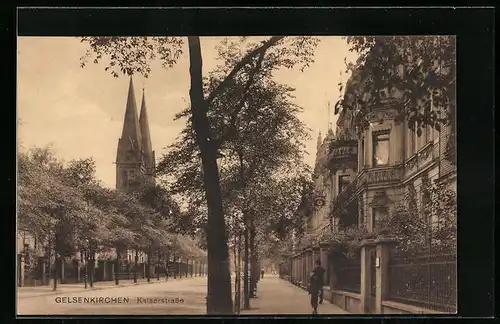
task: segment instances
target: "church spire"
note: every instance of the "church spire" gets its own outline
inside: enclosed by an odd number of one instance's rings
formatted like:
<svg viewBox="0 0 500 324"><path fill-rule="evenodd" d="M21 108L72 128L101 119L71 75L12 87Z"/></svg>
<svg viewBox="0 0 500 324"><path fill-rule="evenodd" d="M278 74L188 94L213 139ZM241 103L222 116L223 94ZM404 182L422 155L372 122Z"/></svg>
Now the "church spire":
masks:
<svg viewBox="0 0 500 324"><path fill-rule="evenodd" d="M152 148L151 138L147 112L144 88L143 87L143 92L142 99L140 115L139 120L140 128L141 132L142 146L144 157L144 161L146 165L146 169L148 173L154 173L155 160L154 156L154 152Z"/></svg>
<svg viewBox="0 0 500 324"><path fill-rule="evenodd" d="M134 150L141 150L142 142L141 137L140 126L137 111L136 101L134 91L133 80L131 75L130 80L126 108L124 119L124 122L121 139L130 142Z"/></svg>
<svg viewBox="0 0 500 324"><path fill-rule="evenodd" d="M319 153L319 150L322 144L322 135L320 130L319 132L317 142L317 150Z"/></svg>

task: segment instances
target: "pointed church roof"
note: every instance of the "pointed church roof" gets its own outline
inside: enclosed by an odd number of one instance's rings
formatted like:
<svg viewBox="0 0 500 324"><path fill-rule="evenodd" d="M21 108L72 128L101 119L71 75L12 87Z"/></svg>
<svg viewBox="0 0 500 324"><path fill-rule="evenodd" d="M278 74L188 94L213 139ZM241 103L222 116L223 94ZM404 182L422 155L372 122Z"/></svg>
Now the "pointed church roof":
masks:
<svg viewBox="0 0 500 324"><path fill-rule="evenodd" d="M317 149L318 151L320 147L322 144L322 135L320 130L319 132L317 142Z"/></svg>
<svg viewBox="0 0 500 324"><path fill-rule="evenodd" d="M153 152L151 141L150 131L149 126L146 105L144 89L143 88L143 93L139 121L141 133L142 143L142 147L146 155L152 155L152 150Z"/></svg>
<svg viewBox="0 0 500 324"><path fill-rule="evenodd" d="M121 139L124 140L130 140L133 144L135 149L141 149L142 143L140 126L138 117L135 97L133 85L133 80L131 75L130 79L129 88L123 127Z"/></svg>

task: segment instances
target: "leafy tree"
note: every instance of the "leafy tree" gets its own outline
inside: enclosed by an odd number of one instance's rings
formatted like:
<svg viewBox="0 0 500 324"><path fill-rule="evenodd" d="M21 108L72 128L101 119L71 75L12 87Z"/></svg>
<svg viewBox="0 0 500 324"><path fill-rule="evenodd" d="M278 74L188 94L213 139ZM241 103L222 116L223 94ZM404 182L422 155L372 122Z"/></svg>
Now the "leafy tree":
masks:
<svg viewBox="0 0 500 324"><path fill-rule="evenodd" d="M216 161L219 148L224 140L225 134L214 134L208 115L213 103L221 94L229 89L234 80L241 76L247 79L247 85L252 83L253 75L260 71L270 72L280 67L290 68L299 63L306 67L312 60L312 55L317 39L305 37L285 37L281 36L271 37L261 42L249 44L247 51L237 60L226 60L227 74L209 93L205 95L202 73L202 57L200 39L196 36L187 37L191 80L190 98L191 103L190 114L197 146L201 155L204 187L208 210L207 228L208 266L209 270L207 311L209 314L232 313L231 288L228 260L227 235L225 228L218 170ZM120 72L130 75L137 72L146 76L150 73L149 60L159 57L166 66L174 64L182 49L183 42L180 38L168 37L157 38L85 37L81 41L89 43L90 49L82 62L82 67L88 58L93 58L96 64L104 57L110 58L110 62L107 67L115 77ZM234 114L238 114L242 107L238 104L234 107ZM241 95L243 100L247 94L245 90Z"/></svg>
<svg viewBox="0 0 500 324"><path fill-rule="evenodd" d="M288 184L300 184L299 180L287 179L287 183L281 179L281 186L269 183L268 177L280 168L283 173L288 172L303 177L299 170L305 170L302 160L303 154L302 141L307 138L307 131L296 116L300 109L290 102L291 89L261 77L258 77L250 88L248 96L240 114L232 117L232 111L227 108L231 106L231 93L227 93L215 104L210 114L213 124L220 128L219 134L234 126L231 135L227 137L221 148L224 156L221 160L221 178L223 201L226 210L237 209L243 211L244 221L247 225L250 213L269 216L280 215L282 225L292 222L290 215L286 221L283 211L290 210L291 202L301 189ZM184 137L172 146L170 153L162 159L158 169L160 173L167 173L176 180L172 186L179 193L185 193L190 197L197 197L202 200L202 179L199 171L201 162L197 154L193 133L189 131L190 122L183 132ZM263 189L270 185L276 189L263 199ZM248 232L245 231L245 260L248 260ZM249 207L249 202L263 201L258 207ZM232 119L232 124L224 125L216 121ZM278 203L281 205L270 212L263 209L271 210L272 203ZM264 141L253 134L261 134L270 140ZM242 203L240 196L246 201ZM255 192L250 194L247 189Z"/></svg>
<svg viewBox="0 0 500 324"><path fill-rule="evenodd" d="M454 36L354 36L346 38L351 47L350 51L357 52L359 56L355 64L347 64L346 72L352 71L352 76L345 88L345 93L343 97L336 105L336 112L342 108L355 110L362 127L367 125L366 114L374 107L380 106L385 99L397 98L396 107L399 113L398 120L407 119L409 127L420 135L424 126L429 125L440 131L442 125L448 125L454 122L456 79L456 40ZM340 92L344 86L339 83Z"/></svg>
<svg viewBox="0 0 500 324"><path fill-rule="evenodd" d="M56 261L55 271L57 275L58 263L64 258L72 256L83 243L85 237L95 237L102 238L104 231L99 230L101 219L92 207L88 205L82 192L68 180L68 173L62 162L57 160L50 148L35 148L25 153L20 153L19 164L19 211L18 218L22 228L33 234L39 241L46 243L46 262Z"/></svg>
<svg viewBox="0 0 500 324"><path fill-rule="evenodd" d="M456 219L457 215L456 210L456 192L441 185L433 185L429 182L423 181L423 198L420 207L416 201L416 191L411 184L403 199L397 203L393 210L385 221L381 223L379 229L382 228L387 231L396 236L398 240L398 250L407 253L418 253L422 252L431 253L435 252L456 253L456 236L457 226Z"/></svg>

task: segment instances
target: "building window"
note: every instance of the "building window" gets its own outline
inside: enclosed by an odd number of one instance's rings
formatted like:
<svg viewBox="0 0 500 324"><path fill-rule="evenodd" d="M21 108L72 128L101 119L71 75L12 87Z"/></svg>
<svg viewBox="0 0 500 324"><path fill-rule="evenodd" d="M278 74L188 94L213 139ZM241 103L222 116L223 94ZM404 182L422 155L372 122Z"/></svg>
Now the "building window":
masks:
<svg viewBox="0 0 500 324"><path fill-rule="evenodd" d="M340 177L339 175L338 188L338 193L340 193L349 185L350 181L350 176L348 175L341 175Z"/></svg>
<svg viewBox="0 0 500 324"><path fill-rule="evenodd" d="M380 222L381 221L387 218L388 212L388 211L387 207L379 207L375 208L372 208L372 228L375 228Z"/></svg>
<svg viewBox="0 0 500 324"><path fill-rule="evenodd" d="M411 130L410 128L409 132L410 142L410 156L416 153L417 149L417 134L415 130Z"/></svg>
<svg viewBox="0 0 500 324"><path fill-rule="evenodd" d="M362 139L361 142L361 150L360 154L361 164L361 168L363 168L365 164L365 146L364 139Z"/></svg>
<svg viewBox="0 0 500 324"><path fill-rule="evenodd" d="M373 135L373 166L386 165L389 163L389 132L384 132L382 133L378 133Z"/></svg>

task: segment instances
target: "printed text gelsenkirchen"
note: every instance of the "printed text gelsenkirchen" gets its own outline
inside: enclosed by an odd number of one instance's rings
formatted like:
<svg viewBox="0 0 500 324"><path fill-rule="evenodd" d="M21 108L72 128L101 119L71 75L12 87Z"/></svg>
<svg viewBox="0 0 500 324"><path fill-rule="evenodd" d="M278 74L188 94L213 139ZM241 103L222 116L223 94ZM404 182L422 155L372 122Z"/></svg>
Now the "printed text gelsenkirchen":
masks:
<svg viewBox="0 0 500 324"><path fill-rule="evenodd" d="M57 304L128 304L133 303L134 299L137 304L177 304L184 303L184 299L180 298L166 297L138 297L134 298L126 297L80 297L82 296L64 297L59 296L54 299Z"/></svg>

